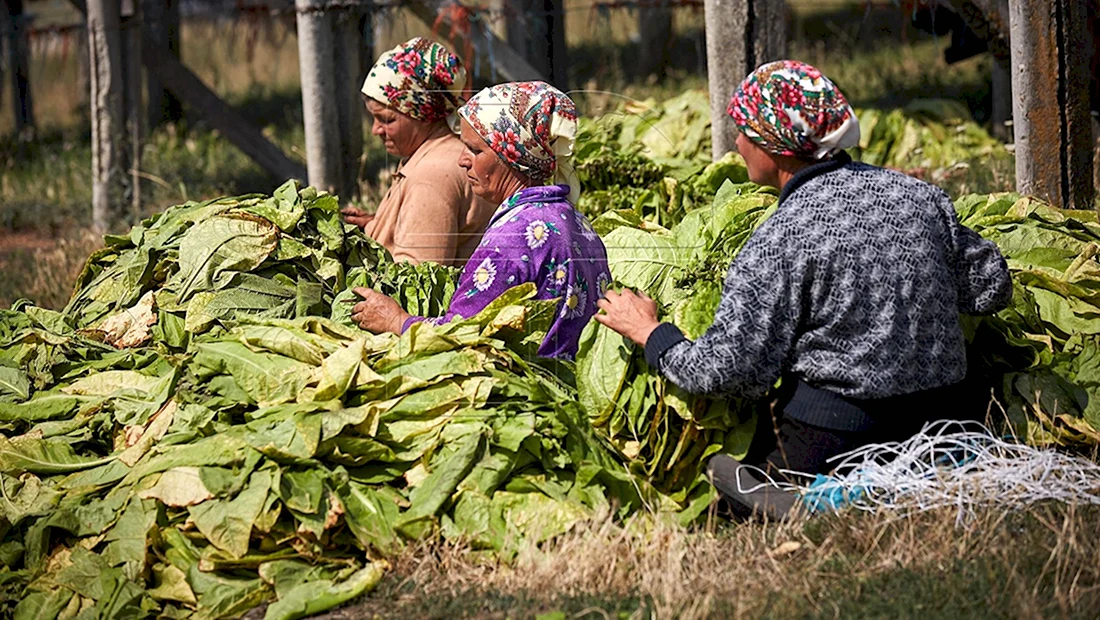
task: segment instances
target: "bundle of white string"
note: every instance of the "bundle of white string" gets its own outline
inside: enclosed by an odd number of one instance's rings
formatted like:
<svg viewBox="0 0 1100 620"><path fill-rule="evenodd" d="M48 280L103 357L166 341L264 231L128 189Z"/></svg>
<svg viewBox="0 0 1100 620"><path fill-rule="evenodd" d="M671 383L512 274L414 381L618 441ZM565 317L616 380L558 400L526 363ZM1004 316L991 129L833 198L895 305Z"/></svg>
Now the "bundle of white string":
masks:
<svg viewBox="0 0 1100 620"><path fill-rule="evenodd" d="M919 512L946 507L956 507L960 521L973 515L974 509L985 506L1019 508L1042 501L1100 505L1100 464L1049 448L1039 448L996 437L984 426L975 422L939 421L927 424L921 431L906 441L867 445L831 459L836 465L831 476L802 484L772 483L804 496L842 498L841 504L868 511L890 508L904 512ZM795 472L783 472L792 476L806 476Z"/></svg>

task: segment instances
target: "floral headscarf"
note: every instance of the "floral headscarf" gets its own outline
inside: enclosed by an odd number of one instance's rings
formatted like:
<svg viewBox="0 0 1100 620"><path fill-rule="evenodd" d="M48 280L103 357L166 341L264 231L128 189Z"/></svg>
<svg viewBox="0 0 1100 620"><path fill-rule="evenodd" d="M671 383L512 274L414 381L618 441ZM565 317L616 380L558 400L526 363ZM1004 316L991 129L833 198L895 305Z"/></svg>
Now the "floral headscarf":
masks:
<svg viewBox="0 0 1100 620"><path fill-rule="evenodd" d="M505 83L484 89L471 98L458 112L505 163L539 183L568 185L570 189L569 199L574 205L579 194L579 182L571 161L578 116L575 103L560 90L543 81Z"/></svg>
<svg viewBox="0 0 1100 620"><path fill-rule="evenodd" d="M820 160L858 144L860 136L859 120L844 96L832 82L812 66L798 61L784 60L762 65L745 79L734 94L727 110L740 131L770 153Z"/></svg>
<svg viewBox="0 0 1100 620"><path fill-rule="evenodd" d="M395 108L399 112L418 120L433 122L446 119L453 130L457 130L457 118L453 114L462 103L461 92L466 82L466 71L458 57L448 51L444 46L420 37L416 37L384 53L371 69L360 91L372 99Z"/></svg>

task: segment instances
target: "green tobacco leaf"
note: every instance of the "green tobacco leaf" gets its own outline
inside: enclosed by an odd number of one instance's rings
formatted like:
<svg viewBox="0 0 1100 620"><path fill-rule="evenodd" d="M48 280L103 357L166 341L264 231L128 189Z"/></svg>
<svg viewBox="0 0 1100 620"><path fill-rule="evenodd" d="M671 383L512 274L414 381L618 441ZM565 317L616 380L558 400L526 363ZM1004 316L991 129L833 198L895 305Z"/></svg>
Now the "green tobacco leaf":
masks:
<svg viewBox="0 0 1100 620"><path fill-rule="evenodd" d="M325 493L324 474L320 471L312 469L300 471L285 471L281 473L279 481L279 495L286 506L294 511L309 514L317 514Z"/></svg>
<svg viewBox="0 0 1100 620"><path fill-rule="evenodd" d="M44 483L36 476L26 474L17 479L0 474L0 514L13 526L17 525L25 518L45 515L56 507L63 493Z"/></svg>
<svg viewBox="0 0 1100 620"><path fill-rule="evenodd" d="M226 466L241 464L256 453L240 436L225 434L218 434L189 443L158 448L159 453L139 464L128 476L129 480L135 482L151 474L158 473L177 467Z"/></svg>
<svg viewBox="0 0 1100 620"><path fill-rule="evenodd" d="M686 254L678 245L676 238L666 232L651 233L633 228L620 227L608 234L604 240L607 249L608 263L613 279L627 287L646 292L653 298L660 300L671 294L676 280L686 263L685 258Z"/></svg>
<svg viewBox="0 0 1100 620"><path fill-rule="evenodd" d="M37 392L32 400L22 403L0 402L0 421L13 421L36 422L67 417L82 402L88 399L58 391Z"/></svg>
<svg viewBox="0 0 1100 620"><path fill-rule="evenodd" d="M589 417L594 420L604 420L610 415L618 400L629 370L632 352L630 343L619 334L593 320L585 328L581 336L577 358L577 388L579 401Z"/></svg>
<svg viewBox="0 0 1100 620"><path fill-rule="evenodd" d="M157 564L153 568L153 581L156 585L146 593L155 600L162 601L174 601L193 606L197 604L197 599L187 580L186 572L172 565Z"/></svg>
<svg viewBox="0 0 1100 620"><path fill-rule="evenodd" d="M371 590L380 582L388 566L385 562L374 562L354 573L343 581L325 580L309 581L292 588L267 608L264 620L294 620L319 613L343 604Z"/></svg>
<svg viewBox="0 0 1100 620"><path fill-rule="evenodd" d="M320 444L322 415L301 410L301 407L290 407L276 415L269 415L249 423L244 428L245 438L251 447L268 457L281 462L298 462L310 459L317 453Z"/></svg>
<svg viewBox="0 0 1100 620"><path fill-rule="evenodd" d="M146 499L155 499L167 506L174 507L182 507L191 506L213 498L214 494L204 485L198 467L177 467L162 473L156 484L151 487L140 492L139 497Z"/></svg>
<svg viewBox="0 0 1100 620"><path fill-rule="evenodd" d="M284 233L292 232L304 215L305 211L296 195L292 200L275 196L260 203L242 209L243 212L252 214L263 218L275 224Z"/></svg>
<svg viewBox="0 0 1100 620"><path fill-rule="evenodd" d="M222 214L199 223L190 229L179 246L179 271L168 284L178 295L180 302L186 301L196 292L220 289L228 284L236 272L250 271L260 265L277 247L278 233L275 227L267 220L243 214L234 215Z"/></svg>
<svg viewBox="0 0 1100 620"><path fill-rule="evenodd" d="M234 328L232 333L238 340L255 350L264 350L276 353L313 366L320 366L325 356L336 350L339 344L330 340L310 334L301 329L289 326L258 324L245 324Z"/></svg>
<svg viewBox="0 0 1100 620"><path fill-rule="evenodd" d="M68 441L57 439L40 439L30 436L23 436L9 439L0 435L0 472L13 473L27 472L40 475L44 474L48 475L69 473L87 469L113 461L114 457L99 458L79 456Z"/></svg>
<svg viewBox="0 0 1100 620"><path fill-rule="evenodd" d="M220 291L196 294L188 305L185 325L191 331L202 332L214 321L238 320L245 317L259 315L280 318L291 318L294 314L296 289L264 278L260 278L246 274L240 274L240 281Z"/></svg>
<svg viewBox="0 0 1100 620"><path fill-rule="evenodd" d="M409 495L410 507L402 516L398 529L410 533L414 531L418 521L435 515L471 470L476 462L482 445L483 436L479 433L470 433L444 448L431 462L431 473L412 490Z"/></svg>
<svg viewBox="0 0 1100 620"><path fill-rule="evenodd" d="M239 342L213 342L194 345L196 353L193 363L217 373L226 373L232 375L236 383L261 407L294 401L311 380L313 367L283 356L253 351Z"/></svg>
<svg viewBox="0 0 1100 620"><path fill-rule="evenodd" d="M236 617L268 600L271 594L271 588L260 579L244 579L200 571L196 562L188 568L188 580L199 602L192 618L196 620L214 620L222 618Z"/></svg>
<svg viewBox="0 0 1100 620"><path fill-rule="evenodd" d="M105 370L88 376L75 382L62 390L69 394L91 396L114 396L124 391L129 392L154 393L163 388L163 377L149 376L138 372L126 370Z"/></svg>
<svg viewBox="0 0 1100 620"><path fill-rule="evenodd" d="M30 397L30 382L26 374L18 369L0 365L0 400L9 400L24 401Z"/></svg>
<svg viewBox="0 0 1100 620"><path fill-rule="evenodd" d="M74 595L73 591L63 588L58 588L45 592L32 592L27 595L15 606L13 620L55 620L66 607Z"/></svg>
<svg viewBox="0 0 1100 620"><path fill-rule="evenodd" d="M715 282L698 282L694 288L692 295L679 303L674 307L672 315L673 323L680 328L688 339L695 340L702 336L713 323L715 314L721 298L721 287Z"/></svg>
<svg viewBox="0 0 1100 620"><path fill-rule="evenodd" d="M263 508L272 485L273 477L269 471L261 470L252 474L247 487L231 500L209 500L189 508L189 512L196 526L212 544L236 558L240 558L247 553L253 525Z"/></svg>
<svg viewBox="0 0 1100 620"><path fill-rule="evenodd" d="M338 350L325 358L322 364L320 379L317 388L315 399L321 401L342 398L355 381L365 352L365 339L359 339Z"/></svg>
<svg viewBox="0 0 1100 620"><path fill-rule="evenodd" d="M399 542L395 527L399 517L399 508L394 502L370 486L351 481L346 487L337 491L346 511L345 517L349 527L360 543L366 548L372 548L382 553L389 554L395 551Z"/></svg>
<svg viewBox="0 0 1100 620"><path fill-rule="evenodd" d="M153 502L134 498L128 505L114 526L105 533L104 541L106 544L102 556L111 566L120 566L129 579L137 580L144 571L149 544L148 539L155 522L157 512Z"/></svg>

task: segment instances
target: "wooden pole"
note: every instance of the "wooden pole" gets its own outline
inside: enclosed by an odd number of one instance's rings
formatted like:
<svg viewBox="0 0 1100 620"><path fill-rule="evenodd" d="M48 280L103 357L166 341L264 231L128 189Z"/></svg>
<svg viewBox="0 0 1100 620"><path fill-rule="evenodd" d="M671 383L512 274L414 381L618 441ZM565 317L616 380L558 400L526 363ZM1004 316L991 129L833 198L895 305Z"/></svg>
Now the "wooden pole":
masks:
<svg viewBox="0 0 1100 620"><path fill-rule="evenodd" d="M1092 176L1091 120L1089 114L1089 55L1079 52L1087 48L1086 0L1011 0L1010 5L1011 52L1017 187L1021 193L1032 194L1063 208L1093 209L1095 192Z"/></svg>
<svg viewBox="0 0 1100 620"><path fill-rule="evenodd" d="M142 19L145 30L151 40L179 58L179 9L178 0L142 0ZM149 132L164 122L178 122L182 117L182 103L170 93L155 75L149 74L146 78L146 125Z"/></svg>
<svg viewBox="0 0 1100 620"><path fill-rule="evenodd" d="M28 41L29 21L23 10L23 0L7 0L8 26L7 58L6 63L10 72L10 89L14 114L16 135L25 141L33 134L35 125L29 75L29 48Z"/></svg>
<svg viewBox="0 0 1100 620"><path fill-rule="evenodd" d="M4 87L6 81L5 70L9 67L7 47L10 39L8 33L11 28L10 21L9 7L4 0L0 0L0 95L3 95Z"/></svg>
<svg viewBox="0 0 1100 620"><path fill-rule="evenodd" d="M141 180L140 176L143 133L143 118L147 110L143 106L142 53L142 17L140 0L122 0L122 21L123 101L125 128L123 169L129 172L127 188L134 216L141 213Z"/></svg>
<svg viewBox="0 0 1100 620"><path fill-rule="evenodd" d="M991 68L991 111L990 122L993 136L1003 141L1008 142L1012 140L1012 130L1011 126L1013 101L1010 64L994 59Z"/></svg>
<svg viewBox="0 0 1100 620"><path fill-rule="evenodd" d="M638 75L645 77L652 75L661 75L668 65L673 36L672 10L667 6L654 6L643 6L638 11L639 47L638 66Z"/></svg>
<svg viewBox="0 0 1100 620"><path fill-rule="evenodd" d="M365 12L362 8L351 7L336 14L337 41L332 50L336 72L335 81L340 102L338 134L341 140L340 156L342 164L338 194L345 203L358 197L359 190L358 181L359 162L363 151L363 104L360 91L366 72L361 64L361 50L365 43L362 33L362 16Z"/></svg>
<svg viewBox="0 0 1100 620"><path fill-rule="evenodd" d="M117 0L87 0L91 91L92 159L93 174L92 187L93 227L101 233L107 232L116 219L121 201L123 181L121 138L124 131L120 4Z"/></svg>
<svg viewBox="0 0 1100 620"><path fill-rule="evenodd" d="M562 91L569 91L568 74L568 59L565 35L566 30L565 19L564 0L544 0L544 8L545 16L542 21L546 24L546 40L547 50L546 55L549 60L549 70L545 72L550 78L552 83Z"/></svg>
<svg viewBox="0 0 1100 620"><path fill-rule="evenodd" d="M716 160L736 149L737 130L726 111L733 92L744 78L760 64L783 58L786 54L787 39L786 30L786 3L782 0L705 0L705 22L709 94L712 124L712 157Z"/></svg>
<svg viewBox="0 0 1100 620"><path fill-rule="evenodd" d="M737 0L704 0L707 61L707 71L712 129L712 159L719 160L727 153L736 150L737 129L726 111L731 97L736 87L749 71L749 55L751 47L746 46L746 35L751 30L746 9L750 3Z"/></svg>
<svg viewBox="0 0 1100 620"><path fill-rule="evenodd" d="M334 49L338 38L335 31L335 15L326 6L325 0L296 0L298 45L306 142L307 165L309 184L332 193L339 192L342 186L342 172L344 167L341 155L342 147L340 109L346 103L339 95Z"/></svg>
<svg viewBox="0 0 1100 620"><path fill-rule="evenodd" d="M306 180L306 169L290 158L238 111L224 102L212 91L174 55L143 35L142 42L142 62L145 68L181 100L186 102L198 115L272 176L280 180L291 179ZM91 56L95 58L95 48L92 44L90 11L84 0L69 0L80 12L89 16L89 45L91 49Z"/></svg>

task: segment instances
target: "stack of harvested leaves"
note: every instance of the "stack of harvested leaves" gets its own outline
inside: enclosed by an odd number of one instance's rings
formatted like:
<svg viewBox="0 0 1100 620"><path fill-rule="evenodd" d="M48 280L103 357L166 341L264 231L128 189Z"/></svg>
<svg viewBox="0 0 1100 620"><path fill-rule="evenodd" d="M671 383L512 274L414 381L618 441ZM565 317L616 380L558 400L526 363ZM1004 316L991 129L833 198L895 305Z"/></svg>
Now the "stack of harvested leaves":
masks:
<svg viewBox="0 0 1100 620"><path fill-rule="evenodd" d="M996 316L974 322L974 350L987 375L994 379L997 396L1021 437L1033 444L1100 445L1100 320L1100 263L1097 259L1100 246L1100 229L1094 212L1072 212L1059 210L1037 200L1012 194L963 196L955 204L962 222L996 243L1008 260L1015 284L1012 306Z"/></svg>
<svg viewBox="0 0 1100 620"><path fill-rule="evenodd" d="M721 451L742 458L757 426L753 403L736 400L713 400L686 393L667 381L645 362L643 352L609 329L593 321L582 336L577 365L578 394L595 428L615 445L632 470L661 490L677 506L684 509L680 517L689 522L709 504L712 492L700 473L707 457ZM592 223L606 243L612 277L621 285L646 291L658 303L663 319L675 323L690 338L698 338L713 321L726 269L753 230L773 211L776 197L751 183L736 184L726 181L714 197L712 206L691 211L671 229L661 228L629 211L609 212Z"/></svg>
<svg viewBox="0 0 1100 620"><path fill-rule="evenodd" d="M526 357L544 337L557 302L533 301L533 284L513 289L475 319L440 327L418 323L402 336L374 336L345 325L353 285L372 286L397 297L411 311L429 314L442 310L454 288L454 269L393 264L386 252L340 222L335 199L287 184L271 198L248 196L174 207L138 226L92 257L64 314L24 305L0 314L0 598L18 617L231 616L268 601L268 618L297 617L336 605L372 587L384 572L384 559L408 541L433 534L464 540L506 557L524 541L543 541L596 512L630 513L642 506L641 488L596 438L578 405L573 387Z"/></svg>

